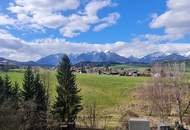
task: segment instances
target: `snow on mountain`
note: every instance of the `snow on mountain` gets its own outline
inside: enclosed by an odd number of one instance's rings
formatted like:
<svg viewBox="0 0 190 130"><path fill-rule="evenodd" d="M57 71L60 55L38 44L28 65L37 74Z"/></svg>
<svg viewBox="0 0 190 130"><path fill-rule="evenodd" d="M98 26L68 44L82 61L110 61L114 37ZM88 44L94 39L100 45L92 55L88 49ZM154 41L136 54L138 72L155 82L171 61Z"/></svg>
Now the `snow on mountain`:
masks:
<svg viewBox="0 0 190 130"><path fill-rule="evenodd" d="M145 56L141 58L139 58L132 56L132 55L127 58L119 55L113 52L109 51L95 51L91 52L87 52L79 54L70 54L68 55L70 59L72 64L76 64L82 62L95 62L114 63L140 63L151 64L156 62L173 61L179 61L190 60L190 52L182 53L176 53L164 52L166 53L160 52L155 52L151 54ZM43 57L37 61L35 62L31 61L27 62L18 62L13 60L9 60L2 58L0 58L0 63L4 63L2 62L7 61L10 63L12 63L18 65L46 65L51 66L58 65L58 64L61 59L63 55L63 53L56 53L58 54L54 54Z"/></svg>
<svg viewBox="0 0 190 130"><path fill-rule="evenodd" d="M128 59L115 53L109 51L105 52L98 52L92 51L94 52L88 52L76 55L74 54L68 55L72 63L75 64L81 62L87 62L85 61L92 62L109 62L122 63L126 63L127 60ZM40 59L36 62L39 64L46 65L56 65L58 64L60 60L63 55L64 54L56 54L54 55L50 55Z"/></svg>

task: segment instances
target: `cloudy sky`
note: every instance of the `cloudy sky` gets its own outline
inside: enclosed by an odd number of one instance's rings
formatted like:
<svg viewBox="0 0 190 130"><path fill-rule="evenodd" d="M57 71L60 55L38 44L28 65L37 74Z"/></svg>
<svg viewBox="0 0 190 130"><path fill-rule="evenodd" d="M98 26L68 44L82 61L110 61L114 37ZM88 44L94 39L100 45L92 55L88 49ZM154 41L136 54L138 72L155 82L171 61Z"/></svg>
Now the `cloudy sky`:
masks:
<svg viewBox="0 0 190 130"><path fill-rule="evenodd" d="M190 55L190 0L0 0L0 57L4 57L21 61L36 60L46 55L58 53L80 53L92 51L112 51L127 57L132 55L134 56L141 57L147 54L155 52L164 52L170 53L177 52L184 55Z"/></svg>

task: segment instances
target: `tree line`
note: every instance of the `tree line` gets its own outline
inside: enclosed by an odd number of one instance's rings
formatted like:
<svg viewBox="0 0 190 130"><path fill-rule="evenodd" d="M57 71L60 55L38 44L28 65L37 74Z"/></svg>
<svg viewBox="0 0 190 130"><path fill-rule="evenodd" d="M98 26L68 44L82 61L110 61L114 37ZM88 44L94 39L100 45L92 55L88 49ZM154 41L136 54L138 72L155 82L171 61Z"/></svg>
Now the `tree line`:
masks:
<svg viewBox="0 0 190 130"><path fill-rule="evenodd" d="M21 130L43 130L48 129L50 124L49 120L50 116L48 115L52 115L53 124L57 127L61 127L64 126L70 129L75 127L75 122L78 114L82 109L81 101L81 97L79 94L80 90L77 86L75 80L75 76L71 70L71 64L69 59L67 55L64 55L58 66L57 73L57 80L58 84L56 88L57 88L57 95L55 103L52 105L50 105L49 96L50 91L48 87L44 82L42 77L39 72L33 72L32 67L28 66L24 74L24 77L22 85L20 85L16 82L12 82L7 74L4 77L0 76L0 128L8 130L10 129Z"/></svg>

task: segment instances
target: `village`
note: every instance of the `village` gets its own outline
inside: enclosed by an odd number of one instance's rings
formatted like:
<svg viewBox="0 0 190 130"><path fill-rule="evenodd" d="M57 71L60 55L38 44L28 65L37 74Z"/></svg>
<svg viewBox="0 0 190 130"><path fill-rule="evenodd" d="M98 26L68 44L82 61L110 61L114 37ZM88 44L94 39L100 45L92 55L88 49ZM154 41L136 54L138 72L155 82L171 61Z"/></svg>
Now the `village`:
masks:
<svg viewBox="0 0 190 130"><path fill-rule="evenodd" d="M141 76L150 77L152 73L151 74L151 69L147 69L142 71L135 69L119 68L113 68L108 66L106 67L94 67L84 66L82 67L72 67L73 72L84 74L87 73L85 74L90 74L105 75L111 75L126 76L131 76L136 77Z"/></svg>
<svg viewBox="0 0 190 130"><path fill-rule="evenodd" d="M140 69L124 68L114 68L110 66L104 67L91 67L87 66L77 67L72 67L72 71L76 73L85 74L91 74L104 75L108 75L123 76L140 77L164 77L168 76L172 77L173 76L173 72L164 71L166 70L164 69L163 69L161 64L156 64L144 69L138 70ZM159 70L156 69L160 68L159 69ZM55 67L54 70L56 69Z"/></svg>
<svg viewBox="0 0 190 130"><path fill-rule="evenodd" d="M159 70L160 72L155 71L155 68L160 68L161 66L160 64L156 64L151 66L150 66L144 69L126 68L118 68L111 66L76 66L74 64L71 68L71 70L75 73L84 74L88 74L105 75L122 76L139 77L158 77L162 76L163 77L167 75L168 77L168 75L172 76L173 75L170 71L170 73L166 72L163 70ZM7 72L10 70L21 69L25 69L28 67L25 65L17 65L13 63L7 62L9 61L1 61L0 64L0 71L4 71ZM38 70L43 69L52 70L50 71L55 71L57 70L57 66L44 66L36 65L31 67L33 68L33 69L37 71Z"/></svg>

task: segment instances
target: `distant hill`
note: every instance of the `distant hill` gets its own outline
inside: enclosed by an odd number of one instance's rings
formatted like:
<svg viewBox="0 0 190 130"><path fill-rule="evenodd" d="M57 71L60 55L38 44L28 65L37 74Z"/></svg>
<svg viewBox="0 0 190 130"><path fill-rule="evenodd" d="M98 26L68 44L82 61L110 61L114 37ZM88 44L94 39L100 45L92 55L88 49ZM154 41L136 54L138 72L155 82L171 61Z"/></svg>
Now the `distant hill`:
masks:
<svg viewBox="0 0 190 130"><path fill-rule="evenodd" d="M0 64L14 64L15 65L19 63L19 62L12 60L7 59L0 57Z"/></svg>
<svg viewBox="0 0 190 130"><path fill-rule="evenodd" d="M27 65L33 66L37 66L38 64L36 62L32 61L24 62L20 62L15 60L11 60L4 58L0 57L0 64L9 65L23 66L29 66Z"/></svg>

